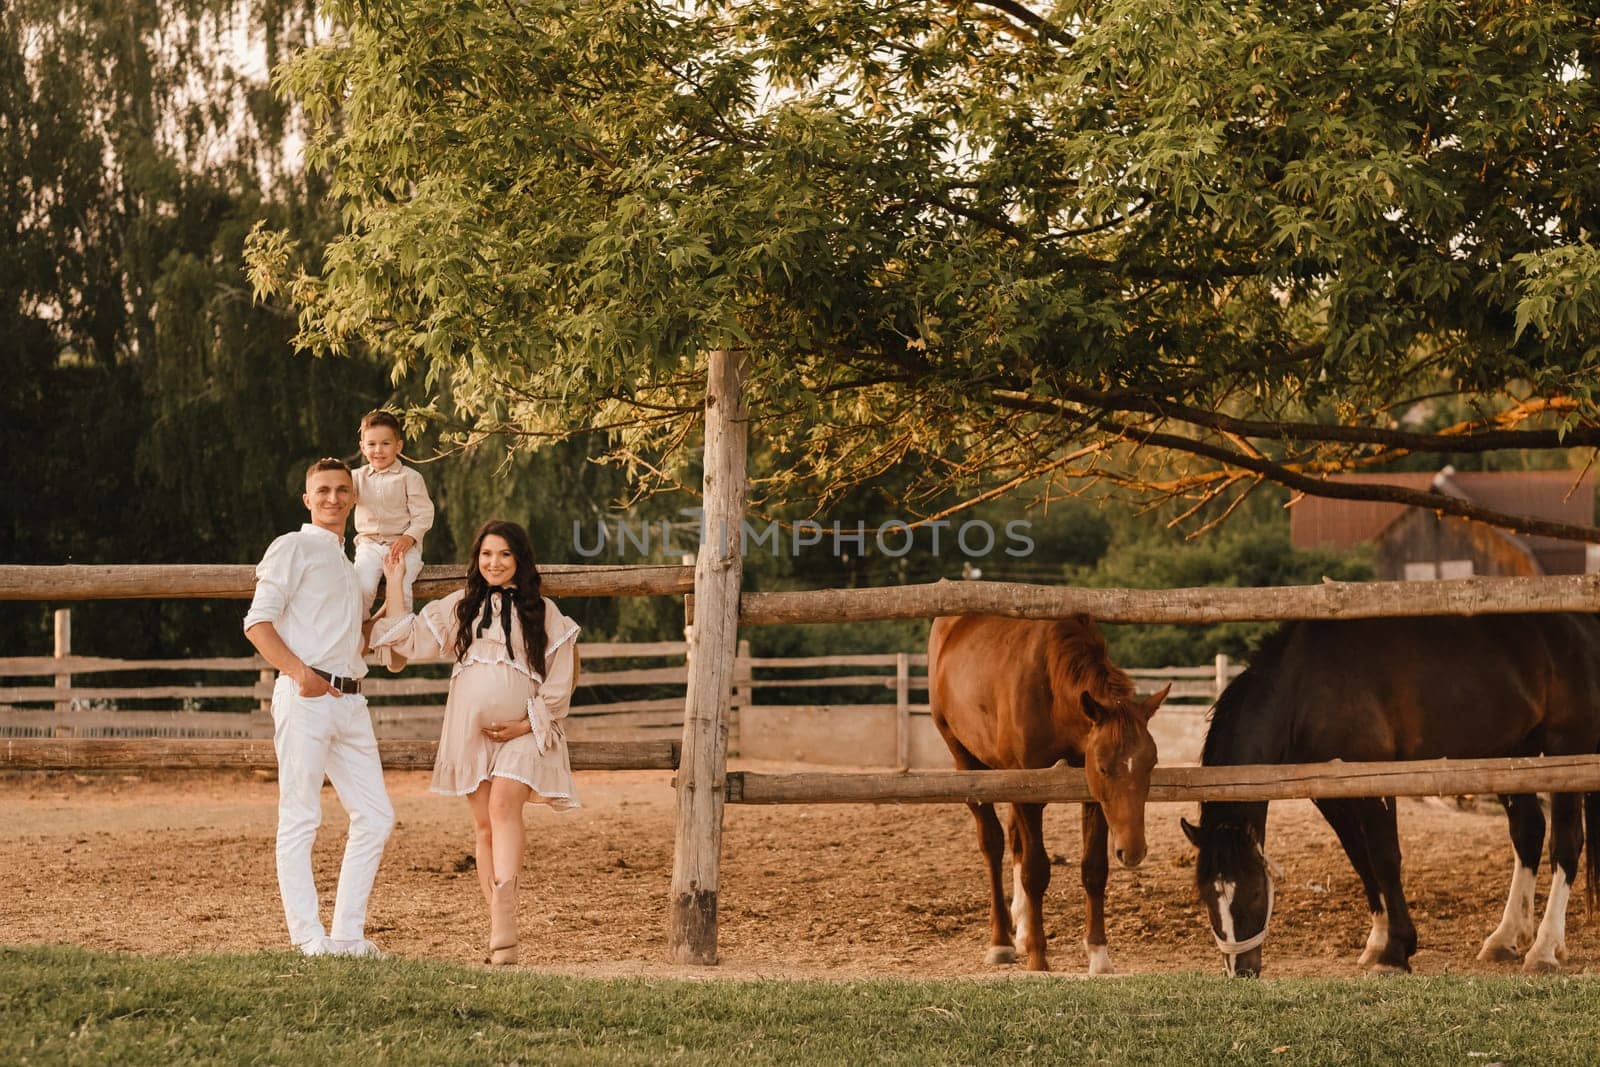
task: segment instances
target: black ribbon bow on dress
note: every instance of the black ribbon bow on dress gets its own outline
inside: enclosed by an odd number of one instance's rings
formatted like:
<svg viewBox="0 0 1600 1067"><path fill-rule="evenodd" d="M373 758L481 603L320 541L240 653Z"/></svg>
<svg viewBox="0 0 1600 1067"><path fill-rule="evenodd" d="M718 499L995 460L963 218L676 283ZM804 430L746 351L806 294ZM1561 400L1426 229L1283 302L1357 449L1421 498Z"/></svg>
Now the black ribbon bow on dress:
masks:
<svg viewBox="0 0 1600 1067"><path fill-rule="evenodd" d="M507 649L512 651L512 615L516 600L515 589L508 587L491 587L484 599L482 614L476 628L476 636L481 637L492 623L494 602L498 596L501 603L501 620Z"/></svg>

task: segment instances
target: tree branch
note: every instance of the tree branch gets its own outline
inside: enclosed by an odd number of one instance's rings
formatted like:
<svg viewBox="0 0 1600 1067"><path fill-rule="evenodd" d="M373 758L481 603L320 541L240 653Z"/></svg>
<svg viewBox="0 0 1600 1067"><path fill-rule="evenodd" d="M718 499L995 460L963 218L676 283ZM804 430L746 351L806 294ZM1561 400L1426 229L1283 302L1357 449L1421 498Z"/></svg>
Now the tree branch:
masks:
<svg viewBox="0 0 1600 1067"><path fill-rule="evenodd" d="M1315 496L1342 499L1385 502L1417 507L1523 533L1586 542L1600 542L1600 528L1521 516L1481 507L1458 497L1415 490L1395 485L1336 482L1310 476L1270 460L1253 458L1216 445L1175 435L1148 431L1107 421L1101 424L1103 429L1131 443L1158 447L1211 459L1230 466L1254 472L1278 484Z"/></svg>
<svg viewBox="0 0 1600 1067"><path fill-rule="evenodd" d="M1060 45L1069 46L1075 44L1075 38L1043 17L1014 0L971 0L975 5L989 7L1002 12L1022 23L1037 33Z"/></svg>
<svg viewBox="0 0 1600 1067"><path fill-rule="evenodd" d="M1140 396L1123 391L1116 394L1068 385L1059 389L1064 400L1102 411L1138 412L1244 437L1315 442L1372 445L1405 452L1481 452L1502 449L1547 449L1600 446L1600 426L1586 425L1566 430L1475 430L1490 423L1488 419L1459 424L1434 434L1380 428L1303 422L1247 420L1149 396ZM1023 393L1001 390L992 395L1006 407L1043 413L1080 414L1055 400L1030 397ZM1577 405L1565 400L1551 400L1532 407L1519 416L1519 420L1546 411L1566 410Z"/></svg>

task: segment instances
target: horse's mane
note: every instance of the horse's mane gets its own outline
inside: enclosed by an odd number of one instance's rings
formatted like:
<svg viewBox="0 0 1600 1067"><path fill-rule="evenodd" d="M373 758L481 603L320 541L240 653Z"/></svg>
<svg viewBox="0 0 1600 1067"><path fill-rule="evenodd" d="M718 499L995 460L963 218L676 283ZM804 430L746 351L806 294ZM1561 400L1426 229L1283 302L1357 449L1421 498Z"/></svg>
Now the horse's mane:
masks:
<svg viewBox="0 0 1600 1067"><path fill-rule="evenodd" d="M1209 717L1209 724L1203 748L1202 765L1209 766L1224 765L1235 755L1246 708L1256 706L1249 698L1257 694L1275 675L1293 629L1293 624L1279 628L1266 636L1250 656L1250 666L1227 687L1218 699Z"/></svg>
<svg viewBox="0 0 1600 1067"><path fill-rule="evenodd" d="M1070 694L1074 698L1084 690L1108 708L1133 698L1137 689L1131 677L1111 662L1104 638L1088 615L1080 614L1069 618L1059 620L1055 629L1057 639L1048 643L1047 666L1052 688L1058 697Z"/></svg>

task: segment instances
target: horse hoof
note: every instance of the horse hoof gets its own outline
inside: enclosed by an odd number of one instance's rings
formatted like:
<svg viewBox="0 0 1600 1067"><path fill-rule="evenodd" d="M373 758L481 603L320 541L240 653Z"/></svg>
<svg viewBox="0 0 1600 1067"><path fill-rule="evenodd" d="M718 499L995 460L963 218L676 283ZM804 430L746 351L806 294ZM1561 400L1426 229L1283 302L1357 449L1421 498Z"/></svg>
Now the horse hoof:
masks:
<svg viewBox="0 0 1600 1067"><path fill-rule="evenodd" d="M1030 957L1027 966L1027 970L1035 972L1048 972L1050 969L1046 960L1042 957L1035 959Z"/></svg>
<svg viewBox="0 0 1600 1067"><path fill-rule="evenodd" d="M1091 976L1110 975L1115 973L1109 953L1105 945L1088 947L1088 972Z"/></svg>
<svg viewBox="0 0 1600 1067"><path fill-rule="evenodd" d="M1369 967L1369 973L1380 976L1401 975L1410 973L1409 965L1398 965L1390 963L1376 962Z"/></svg>
<svg viewBox="0 0 1600 1067"><path fill-rule="evenodd" d="M1014 964L1017 958L1015 949L1010 946L990 946L985 955L984 962L989 965Z"/></svg>
<svg viewBox="0 0 1600 1067"><path fill-rule="evenodd" d="M1486 943L1479 952L1477 959L1484 962L1516 962L1521 956L1515 948L1497 944L1492 945Z"/></svg>
<svg viewBox="0 0 1600 1067"><path fill-rule="evenodd" d="M1554 959L1538 959L1530 957L1524 961L1522 969L1525 974L1538 975L1559 974L1562 966Z"/></svg>

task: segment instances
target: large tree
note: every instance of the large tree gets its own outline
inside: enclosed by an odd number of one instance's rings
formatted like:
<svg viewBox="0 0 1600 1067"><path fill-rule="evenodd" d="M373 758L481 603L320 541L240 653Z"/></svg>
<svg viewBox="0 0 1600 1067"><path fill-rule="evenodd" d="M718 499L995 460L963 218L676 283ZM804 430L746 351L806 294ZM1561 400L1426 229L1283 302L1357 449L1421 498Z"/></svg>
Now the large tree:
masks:
<svg viewBox="0 0 1600 1067"><path fill-rule="evenodd" d="M664 3L585 0L331 0L326 9L344 30L290 62L280 80L312 120L309 155L344 206L345 232L318 256L271 229L253 239L253 279L262 292L287 292L299 308L300 344L325 352L365 344L436 389L435 412L464 433L559 434L578 426L610 429L621 453L651 464L685 438L698 408L702 354L720 346L745 350L756 430L778 457L763 485L775 500L824 499L897 466L919 466L929 488L955 482L979 491L1052 472L1199 499L1213 515L1265 480L1306 492L1398 499L1568 537L1584 529L1483 512L1467 502L1320 477L1421 452L1554 451L1600 444L1595 375L1600 289L1600 98L1593 5L1515 0L1230 0L1025 3L1020 0L849 0Z"/></svg>

